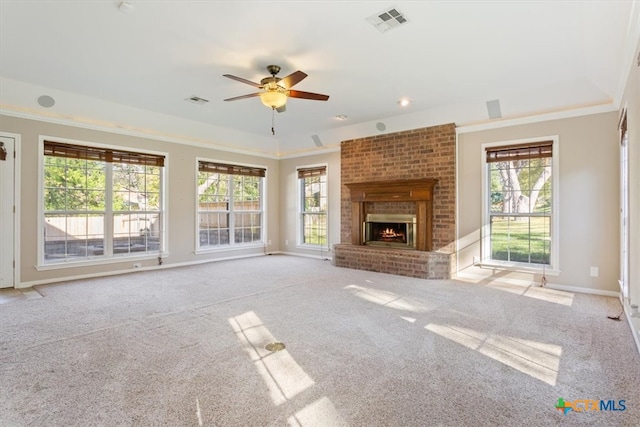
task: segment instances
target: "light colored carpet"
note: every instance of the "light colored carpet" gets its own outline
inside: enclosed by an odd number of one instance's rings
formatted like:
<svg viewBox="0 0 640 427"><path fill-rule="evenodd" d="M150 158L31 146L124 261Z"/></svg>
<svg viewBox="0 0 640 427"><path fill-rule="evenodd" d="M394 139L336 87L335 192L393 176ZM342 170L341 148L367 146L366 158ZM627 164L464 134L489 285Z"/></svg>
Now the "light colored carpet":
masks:
<svg viewBox="0 0 640 427"><path fill-rule="evenodd" d="M606 319L620 310L617 299L496 283L471 284L458 281L430 281L334 267L327 261L277 255L36 287L44 298L26 299L0 305L0 426L335 426L590 425L640 425L640 359L627 324ZM558 399L625 400L626 411L561 412L555 409ZM269 353L264 346L273 340L285 343L286 350Z"/></svg>

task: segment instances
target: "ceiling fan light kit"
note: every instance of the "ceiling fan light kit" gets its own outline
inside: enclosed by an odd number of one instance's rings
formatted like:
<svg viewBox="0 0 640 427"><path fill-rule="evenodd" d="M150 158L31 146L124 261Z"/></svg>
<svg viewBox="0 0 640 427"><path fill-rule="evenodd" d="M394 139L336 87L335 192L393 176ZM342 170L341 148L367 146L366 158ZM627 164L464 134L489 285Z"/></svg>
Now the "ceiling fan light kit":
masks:
<svg viewBox="0 0 640 427"><path fill-rule="evenodd" d="M321 94L295 90L291 90L292 87L307 77L307 74L298 70L281 79L275 76L279 73L281 67L277 65L268 65L267 69L271 76L263 78L259 84L243 78L228 74L222 76L253 86L263 91L226 99L223 101L232 101L260 96L262 104L280 113L286 111L285 105L289 97L294 98L324 101L328 100L330 96ZM274 132L272 126L272 134Z"/></svg>
<svg viewBox="0 0 640 427"><path fill-rule="evenodd" d="M287 96L285 92L277 90L271 90L261 93L260 96L261 102L266 106L273 109L277 109L285 105L287 101Z"/></svg>

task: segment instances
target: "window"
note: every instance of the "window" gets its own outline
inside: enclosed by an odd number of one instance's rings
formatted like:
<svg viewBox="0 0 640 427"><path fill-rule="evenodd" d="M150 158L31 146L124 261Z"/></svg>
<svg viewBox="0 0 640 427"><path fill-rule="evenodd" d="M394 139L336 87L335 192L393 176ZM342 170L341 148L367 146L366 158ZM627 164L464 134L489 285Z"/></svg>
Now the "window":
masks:
<svg viewBox="0 0 640 427"><path fill-rule="evenodd" d="M327 235L327 181L326 166L318 166L298 169L298 177L300 184L300 242L305 245L312 245L322 247L326 247L328 242Z"/></svg>
<svg viewBox="0 0 640 427"><path fill-rule="evenodd" d="M152 154L131 152L118 149L77 145L44 140L44 152L43 209L44 231L43 258L45 263L65 261L78 261L97 258L160 253L163 233L163 182L164 156Z"/></svg>
<svg viewBox="0 0 640 427"><path fill-rule="evenodd" d="M203 161L199 161L197 181L198 203L197 209L198 215L198 248L205 248L221 247L230 245L253 244L263 243L262 223L263 217L263 185L266 169L260 168L232 165Z"/></svg>
<svg viewBox="0 0 640 427"><path fill-rule="evenodd" d="M533 267L547 266L555 268L557 255L554 244L556 237L554 230L556 210L553 202L554 188L554 148L556 144L552 141L534 141L525 143L506 145L494 145L486 147L486 156L487 182L485 196L485 224L483 236L483 259L505 264L524 264Z"/></svg>

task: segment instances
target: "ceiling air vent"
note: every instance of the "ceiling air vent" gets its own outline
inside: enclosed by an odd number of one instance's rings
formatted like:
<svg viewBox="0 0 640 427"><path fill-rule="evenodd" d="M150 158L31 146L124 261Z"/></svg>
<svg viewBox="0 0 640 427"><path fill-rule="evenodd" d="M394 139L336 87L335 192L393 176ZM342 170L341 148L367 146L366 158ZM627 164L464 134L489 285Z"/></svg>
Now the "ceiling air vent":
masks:
<svg viewBox="0 0 640 427"><path fill-rule="evenodd" d="M190 97L185 99L185 100L193 103L196 104L202 105L210 101L208 100L194 95Z"/></svg>
<svg viewBox="0 0 640 427"><path fill-rule="evenodd" d="M390 7L392 8L387 8L365 19L381 32L386 32L386 31L399 26L408 22L408 21L404 14L394 7Z"/></svg>

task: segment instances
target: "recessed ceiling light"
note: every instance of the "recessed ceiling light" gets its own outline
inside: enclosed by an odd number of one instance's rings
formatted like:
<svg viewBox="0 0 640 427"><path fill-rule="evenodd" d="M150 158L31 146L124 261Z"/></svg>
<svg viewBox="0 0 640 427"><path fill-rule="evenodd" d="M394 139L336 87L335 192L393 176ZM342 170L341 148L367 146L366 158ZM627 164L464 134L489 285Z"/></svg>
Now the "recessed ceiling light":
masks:
<svg viewBox="0 0 640 427"><path fill-rule="evenodd" d="M403 98L399 100L398 103L400 106L404 107L408 106L411 102L410 100L406 98Z"/></svg>
<svg viewBox="0 0 640 427"><path fill-rule="evenodd" d="M341 114L342 115L337 115L335 118L338 120L342 121L347 119L347 115Z"/></svg>

